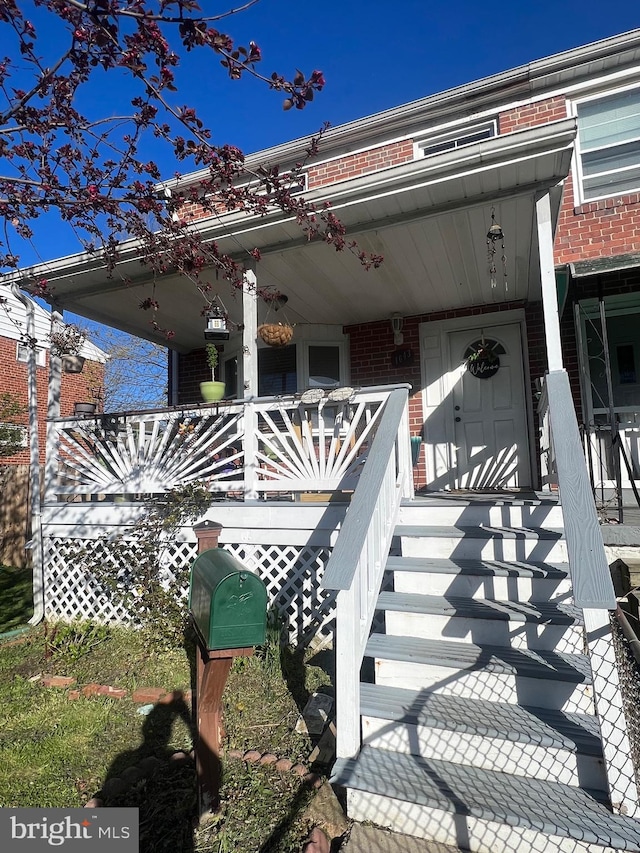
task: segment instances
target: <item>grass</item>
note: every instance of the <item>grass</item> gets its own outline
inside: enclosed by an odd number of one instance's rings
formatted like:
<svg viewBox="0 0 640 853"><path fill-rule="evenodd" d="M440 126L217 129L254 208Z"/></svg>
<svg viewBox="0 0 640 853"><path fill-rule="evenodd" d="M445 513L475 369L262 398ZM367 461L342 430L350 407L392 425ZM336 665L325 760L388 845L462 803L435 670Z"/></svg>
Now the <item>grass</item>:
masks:
<svg viewBox="0 0 640 853"><path fill-rule="evenodd" d="M44 687L38 676L44 672L75 677L79 685L94 682L133 689L146 685L179 690L191 687L193 647L153 650L142 633L84 623L71 626L41 626L0 644L0 806L81 806L110 780L153 755L157 760L154 771L130 783L126 790L105 795L105 805L137 806L140 811L141 853L160 851L298 853L310 828L306 810L314 792L298 776L222 756L221 808L211 820L194 829L193 818L196 808L196 781L193 763L165 760L177 750L191 751L193 734L190 710L182 700L155 707L152 713L144 717L130 698L118 700L99 696L69 700L66 690ZM294 731L300 704L312 690L330 684L325 672L289 652L280 659L272 644L260 656L235 659L225 693L225 751L255 749L305 763L311 748L309 738ZM5 608L5 623L16 627L17 614Z"/></svg>
<svg viewBox="0 0 640 853"><path fill-rule="evenodd" d="M17 628L27 623L33 613L32 582L32 569L23 569L0 565L0 634Z"/></svg>

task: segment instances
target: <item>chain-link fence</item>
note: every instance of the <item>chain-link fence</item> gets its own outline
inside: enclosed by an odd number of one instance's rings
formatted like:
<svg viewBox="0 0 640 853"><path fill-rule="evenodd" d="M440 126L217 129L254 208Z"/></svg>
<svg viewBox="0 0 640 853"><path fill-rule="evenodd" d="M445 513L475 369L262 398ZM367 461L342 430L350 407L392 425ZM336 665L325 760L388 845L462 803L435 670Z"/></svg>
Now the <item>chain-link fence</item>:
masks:
<svg viewBox="0 0 640 853"><path fill-rule="evenodd" d="M640 788L640 662L636 658L632 647L633 639L633 633L623 612L619 610L617 614L612 614L611 621L612 638L615 651L623 708L630 748L630 753L634 769L636 783Z"/></svg>

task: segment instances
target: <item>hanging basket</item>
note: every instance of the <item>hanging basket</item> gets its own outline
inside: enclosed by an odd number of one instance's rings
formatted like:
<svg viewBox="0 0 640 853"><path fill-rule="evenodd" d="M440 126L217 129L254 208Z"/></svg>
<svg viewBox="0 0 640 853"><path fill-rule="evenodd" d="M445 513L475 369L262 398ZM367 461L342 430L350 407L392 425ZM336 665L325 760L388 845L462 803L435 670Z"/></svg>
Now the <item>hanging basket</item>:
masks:
<svg viewBox="0 0 640 853"><path fill-rule="evenodd" d="M272 347L283 347L290 343L293 336L293 328L290 324L274 323L265 323L258 327L257 332L263 342Z"/></svg>
<svg viewBox="0 0 640 853"><path fill-rule="evenodd" d="M85 357L73 354L63 354L61 357L61 363L64 372L75 374L82 372L85 362Z"/></svg>

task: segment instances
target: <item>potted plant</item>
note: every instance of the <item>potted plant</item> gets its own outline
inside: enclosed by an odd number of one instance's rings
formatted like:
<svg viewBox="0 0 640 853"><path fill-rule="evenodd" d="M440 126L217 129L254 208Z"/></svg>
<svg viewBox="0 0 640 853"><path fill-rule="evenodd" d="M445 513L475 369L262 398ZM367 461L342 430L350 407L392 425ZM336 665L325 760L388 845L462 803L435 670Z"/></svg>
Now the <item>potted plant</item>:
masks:
<svg viewBox="0 0 640 853"><path fill-rule="evenodd" d="M85 399L74 403L74 414L79 417L89 417L95 414L97 410L102 411L103 397L103 389L96 373L97 369L95 363L90 363L88 368L89 374L87 377L86 389L87 395Z"/></svg>
<svg viewBox="0 0 640 853"><path fill-rule="evenodd" d="M218 365L218 351L216 347L213 343L207 343L205 347L207 362L211 372L211 381L200 382L200 389L204 402L216 402L223 398L225 391L225 386L224 382L216 381L216 369Z"/></svg>
<svg viewBox="0 0 640 853"><path fill-rule="evenodd" d="M79 354L86 339L86 332L74 324L59 325L50 335L53 354L61 358L63 370L68 373L80 373L84 366L85 358Z"/></svg>

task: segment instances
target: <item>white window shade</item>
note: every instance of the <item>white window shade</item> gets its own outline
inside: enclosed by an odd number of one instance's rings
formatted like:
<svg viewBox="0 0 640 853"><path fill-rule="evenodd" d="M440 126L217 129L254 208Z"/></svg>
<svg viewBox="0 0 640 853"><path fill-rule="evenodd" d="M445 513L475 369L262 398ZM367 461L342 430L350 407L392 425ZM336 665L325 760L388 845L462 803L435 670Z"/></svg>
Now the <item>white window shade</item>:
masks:
<svg viewBox="0 0 640 853"><path fill-rule="evenodd" d="M580 161L582 199L587 201L613 194L635 191L640 188L640 89L636 89L589 101L578 105L578 141Z"/></svg>

